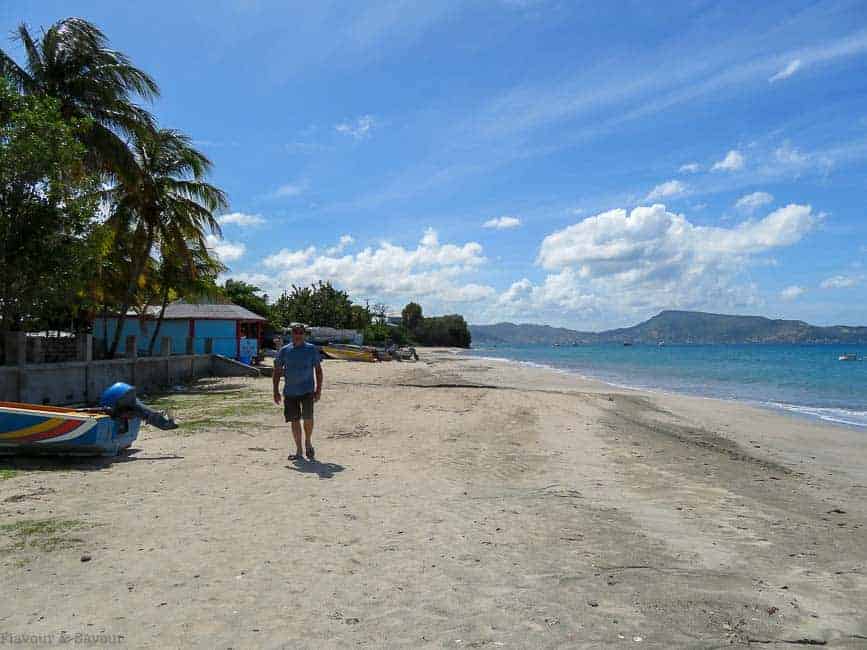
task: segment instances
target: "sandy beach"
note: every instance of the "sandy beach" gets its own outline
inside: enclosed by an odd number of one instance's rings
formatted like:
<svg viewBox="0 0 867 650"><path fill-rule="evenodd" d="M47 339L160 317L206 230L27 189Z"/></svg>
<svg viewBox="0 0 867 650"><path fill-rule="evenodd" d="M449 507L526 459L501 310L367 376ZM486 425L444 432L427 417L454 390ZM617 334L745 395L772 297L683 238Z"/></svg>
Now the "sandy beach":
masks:
<svg viewBox="0 0 867 650"><path fill-rule="evenodd" d="M78 640L80 645L180 648L446 647L450 648L669 647L705 648L758 644L867 648L867 433L722 401L624 390L553 371L461 356L452 350L423 350L418 363L324 362L325 388L316 413L317 462L288 462L290 434L270 396L271 379L208 379L150 403L171 408L184 426L168 433L146 427L130 455L109 463L4 462L0 484L0 643Z"/></svg>

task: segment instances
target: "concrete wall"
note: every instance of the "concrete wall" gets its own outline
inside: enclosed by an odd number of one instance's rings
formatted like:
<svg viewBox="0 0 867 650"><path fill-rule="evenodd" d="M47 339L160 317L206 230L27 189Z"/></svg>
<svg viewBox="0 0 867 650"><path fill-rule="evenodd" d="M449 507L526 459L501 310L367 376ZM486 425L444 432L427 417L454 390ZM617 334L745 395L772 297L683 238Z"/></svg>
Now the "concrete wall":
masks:
<svg viewBox="0 0 867 650"><path fill-rule="evenodd" d="M262 373L256 368L227 357L218 355L214 355L212 361L212 374L216 376L250 376L255 377L262 376Z"/></svg>
<svg viewBox="0 0 867 650"><path fill-rule="evenodd" d="M242 364L212 355L176 355L168 357L157 357L49 364L36 364L0 367L0 401L5 401L59 405L97 402L103 390L119 380L134 385L141 393L175 385L203 376L251 376L256 370Z"/></svg>

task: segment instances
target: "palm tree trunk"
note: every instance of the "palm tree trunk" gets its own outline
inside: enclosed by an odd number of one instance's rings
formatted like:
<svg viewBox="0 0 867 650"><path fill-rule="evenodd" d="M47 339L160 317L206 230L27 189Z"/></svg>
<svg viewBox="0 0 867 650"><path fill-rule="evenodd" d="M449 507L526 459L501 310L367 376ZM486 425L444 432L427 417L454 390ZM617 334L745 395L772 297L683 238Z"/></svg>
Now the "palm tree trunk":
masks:
<svg viewBox="0 0 867 650"><path fill-rule="evenodd" d="M148 355L152 356L156 341L158 337L164 317L165 312L169 301L169 291L167 287L163 293L161 308L158 318L157 323L149 344Z"/></svg>
<svg viewBox="0 0 867 650"><path fill-rule="evenodd" d="M145 248L137 263L134 263L132 275L131 275L123 305L117 319L116 328L111 347L108 353L108 358L113 359L116 353L119 343L123 326L126 318L126 314L130 307L133 299L140 275L143 271L153 245L153 236L151 232L148 232L146 244Z"/></svg>

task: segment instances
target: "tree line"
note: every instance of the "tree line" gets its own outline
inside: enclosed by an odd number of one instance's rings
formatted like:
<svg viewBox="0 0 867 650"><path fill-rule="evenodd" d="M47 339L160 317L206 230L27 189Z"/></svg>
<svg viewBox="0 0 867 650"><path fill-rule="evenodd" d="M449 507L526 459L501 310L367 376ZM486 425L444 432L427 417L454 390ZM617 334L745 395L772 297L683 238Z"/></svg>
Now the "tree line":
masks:
<svg viewBox="0 0 867 650"><path fill-rule="evenodd" d="M273 327L278 329L287 328L291 323L300 322L304 324L363 331L365 343L371 344L393 342L399 345L408 344L459 347L469 347L471 340L469 329L463 317L457 314L434 317L424 317L421 305L411 301L403 308L399 325L387 324L387 306L379 303L373 305L353 303L347 292L336 288L329 282L319 282L306 287L295 286L284 292L273 304L269 304L258 287L242 281L228 280L225 286L226 292L234 302L266 318Z"/></svg>

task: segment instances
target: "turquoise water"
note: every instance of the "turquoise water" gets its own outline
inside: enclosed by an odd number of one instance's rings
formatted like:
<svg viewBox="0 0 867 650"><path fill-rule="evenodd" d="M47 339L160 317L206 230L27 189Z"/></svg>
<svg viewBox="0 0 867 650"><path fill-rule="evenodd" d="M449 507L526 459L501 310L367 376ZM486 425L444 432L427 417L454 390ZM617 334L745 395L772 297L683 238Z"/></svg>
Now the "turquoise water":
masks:
<svg viewBox="0 0 867 650"><path fill-rule="evenodd" d="M670 345L662 346L637 344L632 346L610 345L556 347L539 345L511 346L478 346L470 352L477 356L499 358L547 366L602 380L616 385L736 400L759 404L855 427L867 427L867 361L841 362L837 357L846 352L856 353L860 360L867 356L867 346L805 345Z"/></svg>

